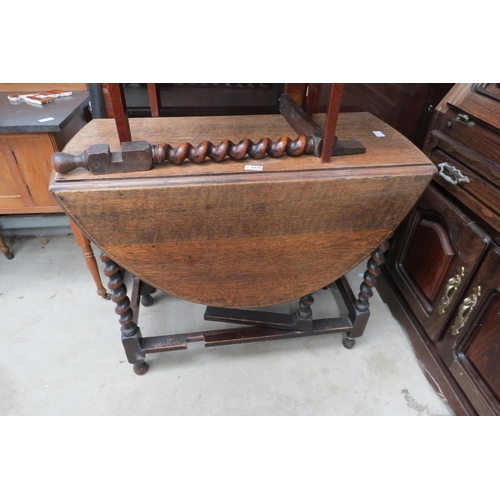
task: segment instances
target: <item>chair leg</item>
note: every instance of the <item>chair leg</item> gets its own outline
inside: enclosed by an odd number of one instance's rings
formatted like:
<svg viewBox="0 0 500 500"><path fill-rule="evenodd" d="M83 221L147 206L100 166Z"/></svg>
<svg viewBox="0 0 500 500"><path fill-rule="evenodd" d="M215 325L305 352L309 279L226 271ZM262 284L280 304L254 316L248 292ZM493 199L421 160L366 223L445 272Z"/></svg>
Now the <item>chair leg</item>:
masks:
<svg viewBox="0 0 500 500"><path fill-rule="evenodd" d="M123 83L107 83L112 106L115 122L120 143L132 141L130 127L126 105Z"/></svg>
<svg viewBox="0 0 500 500"><path fill-rule="evenodd" d="M321 163L328 163L331 159L333 148L336 142L336 131L338 116L339 114L344 84L336 84L332 83L330 89L330 93L326 116L326 119L324 127L324 134L322 146L321 159Z"/></svg>
<svg viewBox="0 0 500 500"><path fill-rule="evenodd" d="M13 254L10 249L7 245L3 239L1 235L0 236L0 250L5 256L9 260L13 258Z"/></svg>
<svg viewBox="0 0 500 500"><path fill-rule="evenodd" d="M111 296L106 290L103 285L95 257L89 240L70 219L70 223L76 242L81 248L88 268L93 278L97 288L97 294L105 299L109 300Z"/></svg>

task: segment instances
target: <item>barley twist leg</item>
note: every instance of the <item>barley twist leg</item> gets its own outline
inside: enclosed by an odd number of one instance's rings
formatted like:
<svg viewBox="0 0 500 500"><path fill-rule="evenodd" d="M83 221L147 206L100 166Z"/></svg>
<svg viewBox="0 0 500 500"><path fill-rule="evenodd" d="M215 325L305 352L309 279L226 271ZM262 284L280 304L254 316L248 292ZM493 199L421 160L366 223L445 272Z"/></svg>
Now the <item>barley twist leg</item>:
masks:
<svg viewBox="0 0 500 500"><path fill-rule="evenodd" d="M364 274L363 281L360 286L360 292L353 306L359 311L362 312L368 311L369 307L369 301L373 296L373 289L377 283L377 278L380 274L380 266L384 261L384 253L388 250L389 246L388 240L385 240L371 255L367 263L367 269ZM350 335L345 333L342 341L345 348L352 349L355 344L355 339L349 336Z"/></svg>
<svg viewBox="0 0 500 500"><path fill-rule="evenodd" d="M119 315L119 322L121 326L122 340L128 360L133 366L134 372L139 375L143 375L147 372L149 367L145 360L145 356L141 350L141 340L142 336L139 328L133 320L133 312L129 298L127 294L127 289L124 283L124 272L116 263L102 252L100 258L105 265L104 274L109 278L108 287L112 292L111 300L116 304L115 312Z"/></svg>
<svg viewBox="0 0 500 500"><path fill-rule="evenodd" d="M373 292L372 288L376 287L377 282L376 278L380 275L380 266L384 261L384 253L389 247L388 240L385 240L371 255L367 263L367 269L364 274L363 281L360 286L360 292L354 306L360 311L366 311L369 307L369 300L373 296Z"/></svg>

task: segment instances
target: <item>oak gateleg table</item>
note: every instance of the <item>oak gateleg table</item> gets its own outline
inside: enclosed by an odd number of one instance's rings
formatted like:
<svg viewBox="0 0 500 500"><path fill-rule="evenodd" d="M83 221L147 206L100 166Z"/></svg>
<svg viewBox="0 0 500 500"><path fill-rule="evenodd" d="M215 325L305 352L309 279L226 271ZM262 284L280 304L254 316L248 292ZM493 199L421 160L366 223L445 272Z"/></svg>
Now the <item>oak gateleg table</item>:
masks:
<svg viewBox="0 0 500 500"><path fill-rule="evenodd" d="M388 125L367 113L345 113L338 116L337 133L342 139L359 141L367 148L364 154L333 157L327 164L310 155L291 157L194 162L185 161L179 165L164 164L145 171L98 174L79 168L67 173L54 173L49 187L54 197L75 225L100 248L121 327L122 341L129 361L137 374L145 374L148 368L145 358L147 354L186 348L190 341L203 341L208 346L329 333L343 333L343 345L350 349L363 333L369 316L369 302L390 236L415 204L437 170L429 159L412 143ZM281 115L151 118L129 119L133 137L153 144L212 141L271 138L297 135ZM139 326L139 307L151 305L155 288L186 300L207 305L205 319L247 325L223 330L143 337ZM111 151L119 151L120 145L114 119L94 119L65 146L64 152L76 155L96 144L109 144ZM313 319L314 292L335 283L347 307L348 316L339 318ZM368 257L368 266L356 298L344 275ZM290 315L246 309L273 305L300 298L296 313ZM124 283L124 270L134 275L131 299ZM314 115L319 124L325 115Z"/></svg>

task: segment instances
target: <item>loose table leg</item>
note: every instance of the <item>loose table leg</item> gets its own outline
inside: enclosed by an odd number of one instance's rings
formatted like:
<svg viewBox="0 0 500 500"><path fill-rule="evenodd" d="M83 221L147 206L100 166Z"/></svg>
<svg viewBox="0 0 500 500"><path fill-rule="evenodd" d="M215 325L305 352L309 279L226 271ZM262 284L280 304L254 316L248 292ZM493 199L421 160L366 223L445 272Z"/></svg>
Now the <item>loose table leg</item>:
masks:
<svg viewBox="0 0 500 500"><path fill-rule="evenodd" d="M142 337L140 329L133 320L133 312L129 298L127 294L127 289L124 283L124 274L122 269L104 253L101 253L100 260L105 263L105 268L104 273L109 279L108 286L112 293L111 300L116 303L115 312L120 316L119 321L121 325L122 341L128 360L133 366L134 372L139 375L143 375L147 372L149 367L145 360L145 354L142 353L141 341Z"/></svg>
<svg viewBox="0 0 500 500"><path fill-rule="evenodd" d="M9 260L13 258L13 254L10 250L10 249L7 245L3 239L1 235L0 236L0 250L5 256Z"/></svg>
<svg viewBox="0 0 500 500"><path fill-rule="evenodd" d="M390 247L387 239L371 254L371 256L367 263L367 271L364 272L363 281L360 286L360 292L357 299L354 304L355 308L362 313L369 310L369 299L373 296L373 292L372 288L376 286L377 282L376 278L380 273L380 266L384 261L384 253ZM354 347L355 343L355 337L352 336L352 332L346 334L344 334L343 343L345 348L350 349Z"/></svg>

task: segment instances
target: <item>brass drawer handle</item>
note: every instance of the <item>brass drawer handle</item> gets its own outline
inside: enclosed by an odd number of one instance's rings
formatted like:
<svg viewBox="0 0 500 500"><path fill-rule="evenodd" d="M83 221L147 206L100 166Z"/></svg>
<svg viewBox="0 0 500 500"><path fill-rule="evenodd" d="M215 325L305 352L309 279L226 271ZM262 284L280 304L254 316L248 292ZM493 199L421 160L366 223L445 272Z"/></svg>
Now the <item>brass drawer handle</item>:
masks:
<svg viewBox="0 0 500 500"><path fill-rule="evenodd" d="M459 183L470 183L469 178L461 173L462 172L452 165L451 165L446 162L438 164L439 171L439 175L447 181L452 184L456 185Z"/></svg>
<svg viewBox="0 0 500 500"><path fill-rule="evenodd" d="M477 303L478 298L481 294L481 287L477 286L472 289L472 293L467 297L459 307L458 313L454 324L451 330L451 335L458 335L461 328L464 326Z"/></svg>
<svg viewBox="0 0 500 500"><path fill-rule="evenodd" d="M475 123L470 118L467 114L458 114L456 121L460 122L469 126L473 126Z"/></svg>
<svg viewBox="0 0 500 500"><path fill-rule="evenodd" d="M461 280L464 275L465 271L464 267L461 267L455 276L449 279L446 285L444 294L439 305L438 310L438 315L444 314L446 309L455 295L460 284Z"/></svg>

